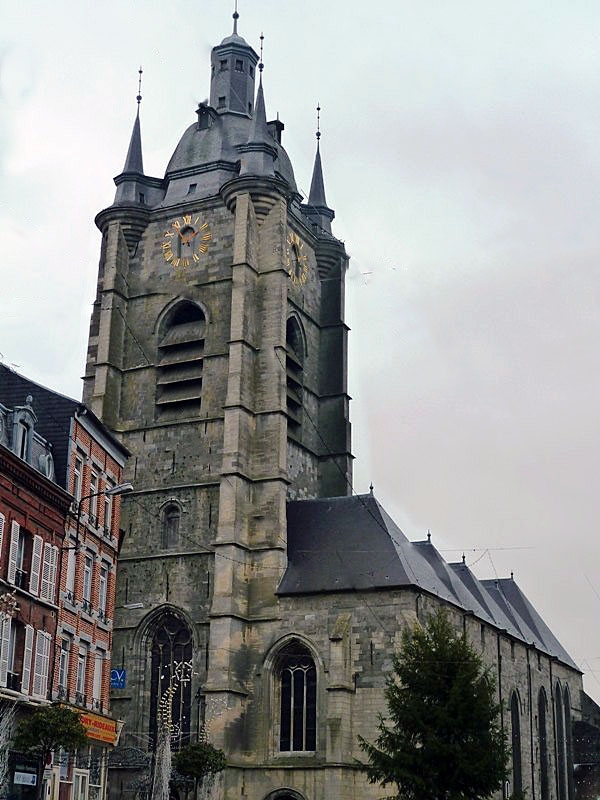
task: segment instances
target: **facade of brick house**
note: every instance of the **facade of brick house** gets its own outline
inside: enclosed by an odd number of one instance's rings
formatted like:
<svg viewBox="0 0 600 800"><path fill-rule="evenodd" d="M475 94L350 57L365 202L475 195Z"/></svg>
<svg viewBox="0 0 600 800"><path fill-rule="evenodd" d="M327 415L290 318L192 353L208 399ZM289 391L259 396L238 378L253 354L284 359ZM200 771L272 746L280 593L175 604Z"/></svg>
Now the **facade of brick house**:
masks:
<svg viewBox="0 0 600 800"><path fill-rule="evenodd" d="M109 693L115 594L115 577L120 539L120 497L111 493L119 490L126 451L83 404L51 391L0 365L0 398L8 415L23 414L29 409L28 423L31 439L38 451L44 441L46 453L34 453L36 467L28 468L61 499L62 517L48 513L40 526L47 531L54 519L53 539L47 534L40 543L38 529L32 527L32 520L13 510L4 525L4 555L7 587L14 585L20 607L38 606L39 632L32 639L31 695L40 702L62 702L77 711L88 734L89 746L74 757L55 752L52 767L45 772L51 800L97 800L105 795L108 752L117 740L117 722L110 716ZM8 681L16 684L21 648L18 637L16 649L3 639L0 660L14 658L15 675L9 670ZM7 455L24 470L26 453L13 423L14 433L7 433L15 451ZM3 481L3 491L9 495L17 490L8 476ZM23 636L25 654L32 635L26 627ZM16 406L16 399L25 394L28 400L24 407ZM16 537L21 529L32 541ZM47 476L40 475L38 469L45 469ZM0 665L0 685L3 674Z"/></svg>

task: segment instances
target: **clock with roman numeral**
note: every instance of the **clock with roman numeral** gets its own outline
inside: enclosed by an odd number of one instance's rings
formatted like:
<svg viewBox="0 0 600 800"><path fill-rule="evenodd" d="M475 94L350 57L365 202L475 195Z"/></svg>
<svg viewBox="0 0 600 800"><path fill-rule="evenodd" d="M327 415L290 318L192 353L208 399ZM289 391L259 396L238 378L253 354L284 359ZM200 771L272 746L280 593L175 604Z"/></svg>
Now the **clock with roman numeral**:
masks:
<svg viewBox="0 0 600 800"><path fill-rule="evenodd" d="M184 270L200 261L202 255L206 254L212 235L208 223L199 217L192 214L187 214L171 222L162 239L161 246L164 258L175 270Z"/></svg>

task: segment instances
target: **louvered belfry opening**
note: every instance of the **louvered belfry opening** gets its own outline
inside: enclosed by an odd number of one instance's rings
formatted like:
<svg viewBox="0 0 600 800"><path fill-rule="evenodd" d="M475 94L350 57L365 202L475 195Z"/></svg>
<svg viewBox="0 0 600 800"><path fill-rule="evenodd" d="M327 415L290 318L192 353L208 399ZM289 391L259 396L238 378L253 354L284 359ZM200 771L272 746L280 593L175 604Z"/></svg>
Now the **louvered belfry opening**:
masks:
<svg viewBox="0 0 600 800"><path fill-rule="evenodd" d="M203 311L198 305L189 301L181 301L168 315L159 343L157 389L157 398L156 402L160 416L193 416L199 414L201 407L202 384L206 321Z"/></svg>
<svg viewBox="0 0 600 800"><path fill-rule="evenodd" d="M287 322L286 331L286 371L287 395L288 435L292 438L299 439L301 435L302 418L303 384L304 343L299 324L295 318L291 317Z"/></svg>

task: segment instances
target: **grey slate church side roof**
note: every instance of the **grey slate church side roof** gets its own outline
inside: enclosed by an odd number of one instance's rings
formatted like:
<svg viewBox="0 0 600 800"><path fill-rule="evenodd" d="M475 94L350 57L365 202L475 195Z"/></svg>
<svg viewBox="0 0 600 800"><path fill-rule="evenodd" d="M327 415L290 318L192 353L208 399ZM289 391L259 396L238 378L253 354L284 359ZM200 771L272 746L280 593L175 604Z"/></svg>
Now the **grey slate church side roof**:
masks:
<svg viewBox="0 0 600 800"><path fill-rule="evenodd" d="M426 592L473 614L478 618L517 639L530 644L574 669L579 669L512 578L499 580L478 580L465 563L449 564L429 541L410 542L374 497L370 495L328 498L288 502L287 509L288 566L277 591L281 596L319 593L393 590L411 588Z"/></svg>

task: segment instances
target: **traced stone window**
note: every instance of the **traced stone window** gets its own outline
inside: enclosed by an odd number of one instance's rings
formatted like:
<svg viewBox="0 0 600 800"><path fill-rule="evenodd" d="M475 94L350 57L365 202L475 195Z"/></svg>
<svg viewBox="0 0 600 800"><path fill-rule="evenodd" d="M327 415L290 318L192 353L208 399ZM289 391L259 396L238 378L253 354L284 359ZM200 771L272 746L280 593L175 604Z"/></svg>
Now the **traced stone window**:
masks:
<svg viewBox="0 0 600 800"><path fill-rule="evenodd" d="M171 747L176 749L189 742L190 732L191 692L192 640L191 632L185 622L172 613L168 612L161 616L154 630L151 641L151 705L150 712L151 728L150 732L153 750L156 746L160 722L168 727L171 738Z"/></svg>
<svg viewBox="0 0 600 800"><path fill-rule="evenodd" d="M290 317L287 322L286 331L286 366L287 400L288 434L293 438L299 438L301 434L303 391L303 368L305 351L303 334L298 320L294 317Z"/></svg>
<svg viewBox="0 0 600 800"><path fill-rule="evenodd" d="M178 543L180 519L181 514L179 506L174 503L170 503L162 510L161 521L161 546L166 549L172 547Z"/></svg>
<svg viewBox="0 0 600 800"><path fill-rule="evenodd" d="M280 651L276 664L276 686L279 697L279 751L284 752L304 752L316 750L316 667L310 651L295 639Z"/></svg>
<svg viewBox="0 0 600 800"><path fill-rule="evenodd" d="M159 357L157 374L157 405L161 415L194 416L199 414L201 407L203 364L206 323L204 313L198 305L190 301L182 301L169 311L163 323L159 344Z"/></svg>
<svg viewBox="0 0 600 800"><path fill-rule="evenodd" d="M539 737L540 775L540 780L541 800L549 800L548 750L547 729L546 716L547 718L547 699L545 690L541 687L538 697L538 715Z"/></svg>
<svg viewBox="0 0 600 800"><path fill-rule="evenodd" d="M517 693L513 692L510 705L511 717L512 747L512 763L513 783L512 792L513 796L522 792L523 787L522 780L521 732L520 727L520 714L519 699Z"/></svg>
<svg viewBox="0 0 600 800"><path fill-rule="evenodd" d="M567 792L566 759L565 727L564 714L560 685L556 682L555 691L555 722L556 730L557 772L558 794L559 800L566 800Z"/></svg>

